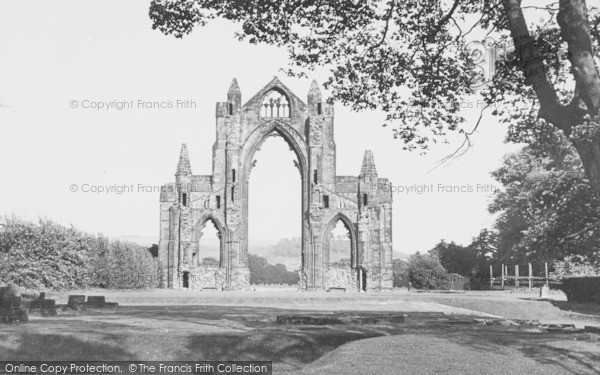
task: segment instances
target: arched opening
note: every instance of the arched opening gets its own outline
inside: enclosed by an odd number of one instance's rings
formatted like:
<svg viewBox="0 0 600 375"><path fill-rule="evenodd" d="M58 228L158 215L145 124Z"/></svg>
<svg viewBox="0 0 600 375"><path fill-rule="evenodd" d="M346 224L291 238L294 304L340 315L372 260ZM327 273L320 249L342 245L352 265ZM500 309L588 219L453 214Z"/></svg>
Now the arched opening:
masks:
<svg viewBox="0 0 600 375"><path fill-rule="evenodd" d="M333 218L325 229L323 241L323 246L327 271L324 276L325 278L324 282L327 290L336 290L353 291L359 288L356 282L356 273L354 266L356 260L355 249L356 245L355 243L353 225L347 217L339 213Z"/></svg>
<svg viewBox="0 0 600 375"><path fill-rule="evenodd" d="M248 266L250 270L250 282L252 289L279 286L280 287L290 286L296 288L299 280L298 272L302 265L302 223L302 181L299 171L298 157L280 133L274 130L265 137L263 142L252 156L252 169L248 177L247 213L248 217Z"/></svg>
<svg viewBox="0 0 600 375"><path fill-rule="evenodd" d="M194 255L195 264L203 266L219 267L221 260L221 249L222 245L220 232L212 219L207 219L201 229L199 236L198 253Z"/></svg>
<svg viewBox="0 0 600 375"><path fill-rule="evenodd" d="M346 269L351 267L351 236L350 232L342 220L339 218L329 236L328 246L329 262L329 268L342 268Z"/></svg>
<svg viewBox="0 0 600 375"><path fill-rule="evenodd" d="M190 274L188 276L189 288L197 290L210 290L221 289L223 286L219 278L219 274L223 259L224 239L225 235L222 226L218 220L212 216L208 216L200 219L194 229L193 241L195 250L192 255L192 265ZM183 281L185 284L185 273Z"/></svg>

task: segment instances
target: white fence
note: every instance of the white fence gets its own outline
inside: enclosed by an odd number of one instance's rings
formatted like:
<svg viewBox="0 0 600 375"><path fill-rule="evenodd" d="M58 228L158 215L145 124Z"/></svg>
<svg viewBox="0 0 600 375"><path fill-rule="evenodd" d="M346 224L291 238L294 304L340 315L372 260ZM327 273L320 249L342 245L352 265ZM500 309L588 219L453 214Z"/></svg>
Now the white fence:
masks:
<svg viewBox="0 0 600 375"><path fill-rule="evenodd" d="M553 275L549 274L548 269L548 263L545 263L545 274L541 276L534 276L532 270L532 264L528 263L528 273L525 275L521 275L520 272L519 265L512 266L513 270L512 276L509 272L509 266L502 264L501 267L501 274L494 276L493 265L490 265L490 287L497 285L502 287L506 287L510 286L515 287L527 286L530 290L537 285L542 284L548 286L549 281L557 281L558 279Z"/></svg>

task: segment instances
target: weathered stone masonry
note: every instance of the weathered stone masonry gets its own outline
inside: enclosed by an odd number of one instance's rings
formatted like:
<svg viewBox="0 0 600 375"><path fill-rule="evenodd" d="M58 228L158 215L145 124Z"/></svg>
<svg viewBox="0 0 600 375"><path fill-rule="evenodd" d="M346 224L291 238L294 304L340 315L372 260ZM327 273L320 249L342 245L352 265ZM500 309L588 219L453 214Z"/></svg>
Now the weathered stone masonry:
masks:
<svg viewBox="0 0 600 375"><path fill-rule="evenodd" d="M342 288L348 291L388 289L392 287L392 197L388 179L378 177L373 156L369 150L365 152L361 171L358 177L336 175L336 148L334 140L334 107L323 101L317 82L312 82L306 104L275 77L275 78L246 103L242 105L242 95L235 78L227 94L227 101L216 104L216 138L212 154L212 175L193 175L186 146L182 146L174 183L165 184L160 199L160 231L159 254L163 270L163 287L224 290L245 289L249 287L249 272L247 264L248 242L248 178L255 163L254 155L268 136L282 136L295 154L302 182L302 263L300 287L306 290ZM343 269L329 267L329 235L340 219L348 229L351 242L350 267ZM199 254L199 241L207 220L212 221L220 234L220 264L216 266L200 265L203 254Z"/></svg>

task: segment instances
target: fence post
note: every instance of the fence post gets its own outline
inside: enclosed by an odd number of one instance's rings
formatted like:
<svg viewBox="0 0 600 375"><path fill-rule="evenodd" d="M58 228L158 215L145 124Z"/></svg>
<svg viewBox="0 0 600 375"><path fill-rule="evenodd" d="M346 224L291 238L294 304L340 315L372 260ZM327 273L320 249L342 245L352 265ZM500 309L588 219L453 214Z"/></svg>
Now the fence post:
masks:
<svg viewBox="0 0 600 375"><path fill-rule="evenodd" d="M505 267L503 263L501 266L502 270L501 275L501 286L504 287L505 275Z"/></svg>
<svg viewBox="0 0 600 375"><path fill-rule="evenodd" d="M548 264L546 261L545 266L545 272L546 286L550 285L549 284L548 268Z"/></svg>
<svg viewBox="0 0 600 375"><path fill-rule="evenodd" d="M529 263L529 289L531 292L532 288L532 265L533 264Z"/></svg>
<svg viewBox="0 0 600 375"><path fill-rule="evenodd" d="M520 286L519 279L519 265L515 265L515 278L516 276L515 282L515 286L518 287Z"/></svg>
<svg viewBox="0 0 600 375"><path fill-rule="evenodd" d="M494 287L493 286L493 267L490 263L490 288Z"/></svg>

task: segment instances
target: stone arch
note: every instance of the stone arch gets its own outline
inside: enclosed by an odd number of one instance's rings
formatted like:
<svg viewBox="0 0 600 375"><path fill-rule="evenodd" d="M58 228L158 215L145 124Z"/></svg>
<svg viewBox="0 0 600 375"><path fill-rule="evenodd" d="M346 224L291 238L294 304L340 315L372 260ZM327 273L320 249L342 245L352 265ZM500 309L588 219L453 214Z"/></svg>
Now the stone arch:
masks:
<svg viewBox="0 0 600 375"><path fill-rule="evenodd" d="M342 221L345 227L349 232L350 236L351 248L351 268L357 268L358 260L358 237L356 228L355 224L351 221L347 215L341 212L338 212L330 219L328 223L325 227L323 234L323 248L326 248L326 244L328 240L328 236L335 227L338 221Z"/></svg>
<svg viewBox="0 0 600 375"><path fill-rule="evenodd" d="M259 127L249 134L243 143L240 159L242 168L240 175L240 187L243 200L242 213L242 222L246 225L242 228L243 232L241 247L243 260L247 265L248 241L248 198L249 178L250 172L253 166L254 156L264 141L274 133L282 137L296 156L301 179L302 189L301 205L302 209L301 216L301 227L302 249L301 253L302 265L302 269L305 269L307 262L307 254L308 242L307 238L308 218L307 219L309 186L308 185L308 147L304 138L301 134L285 121L277 120L267 120Z"/></svg>
<svg viewBox="0 0 600 375"><path fill-rule="evenodd" d="M212 175L193 175L186 144L182 145L174 182L167 183L161 191L160 199L161 213L159 251L160 261L164 268L163 285L170 288L182 286L181 272L190 272L192 288L244 289L249 287L249 271L247 259L248 243L248 180L254 161L254 155L266 138L274 134L282 137L296 155L295 163L301 175L301 214L302 251L301 288L306 290L325 289L324 278L327 251L324 247L323 232L329 230L341 218L351 234L351 267L342 266L357 273L360 267L371 274L367 290L390 289L392 284L381 276L392 271L392 239L391 235L392 195L382 189L372 190L373 185L384 186L390 182L378 176L371 150L365 152L360 174L355 176L339 176L336 172L336 148L334 140L334 107L323 101L319 86L315 81L308 91L306 104L278 79L274 78L243 105L241 91L235 78L227 93L227 101L216 103L216 138L212 151L213 161ZM199 254L199 239L202 228L207 220L212 220L221 235L221 266L197 267L188 254ZM285 97L289 103L288 116L275 112L273 117L260 116L261 105L270 92L281 101ZM198 197L212 197L216 198L199 201ZM368 205L362 205L366 193Z"/></svg>
<svg viewBox="0 0 600 375"><path fill-rule="evenodd" d="M288 124L282 121L274 120L266 122L263 126L257 128L247 137L242 146L242 152L241 157L243 169L243 176L247 178L247 174L250 168L255 154L265 140L274 133L282 137L297 156L302 178L306 180L305 175L307 171L308 157L308 148L303 136Z"/></svg>
<svg viewBox="0 0 600 375"><path fill-rule="evenodd" d="M356 283L359 270L357 267L357 239L358 241L357 232L354 223L350 220L348 216L341 212L338 212L332 217L324 228L322 236L323 262L322 266L324 270L322 282L326 290L333 289L342 289L346 291L358 291L360 286ZM349 233L350 241L350 268L330 267L330 253L329 255L330 248L329 235L336 225L338 221L341 221Z"/></svg>
<svg viewBox="0 0 600 375"><path fill-rule="evenodd" d="M212 213L208 212L201 216L201 217L196 223L192 232L192 242L197 245L202 235L202 231L208 221L211 221L217 230L220 242L219 249L219 267L223 267L224 254L226 241L227 237L227 232L226 228L216 216ZM198 262L200 262L200 254L198 254Z"/></svg>

